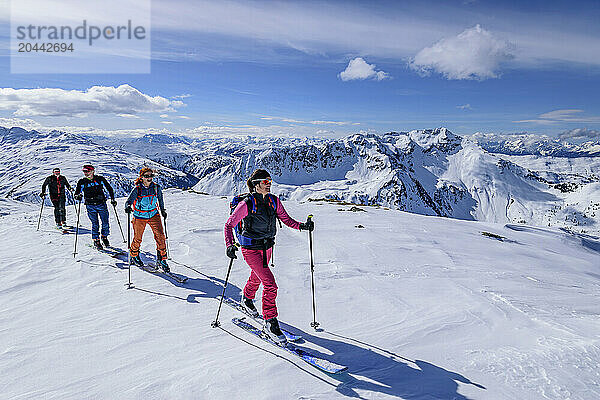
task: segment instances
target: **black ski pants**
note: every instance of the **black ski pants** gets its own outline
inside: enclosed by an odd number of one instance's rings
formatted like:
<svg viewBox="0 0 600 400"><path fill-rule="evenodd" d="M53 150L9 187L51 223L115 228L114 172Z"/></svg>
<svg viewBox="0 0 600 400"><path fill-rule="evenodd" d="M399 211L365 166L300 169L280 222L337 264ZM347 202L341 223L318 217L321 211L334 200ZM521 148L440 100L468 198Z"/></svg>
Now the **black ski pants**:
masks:
<svg viewBox="0 0 600 400"><path fill-rule="evenodd" d="M52 199L51 200L54 207L54 211L55 221L57 225L61 224L66 222L66 217L65 198L63 197L64 198Z"/></svg>

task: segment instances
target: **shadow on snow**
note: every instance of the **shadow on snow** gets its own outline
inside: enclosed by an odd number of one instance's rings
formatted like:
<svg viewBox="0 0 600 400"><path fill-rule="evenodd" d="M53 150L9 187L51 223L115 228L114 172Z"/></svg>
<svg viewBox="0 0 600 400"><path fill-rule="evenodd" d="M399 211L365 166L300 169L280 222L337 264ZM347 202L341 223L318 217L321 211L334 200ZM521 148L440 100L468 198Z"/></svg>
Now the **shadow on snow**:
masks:
<svg viewBox="0 0 600 400"><path fill-rule="evenodd" d="M309 370L293 363L305 372L335 387L336 391L346 397L362 398L356 390L376 392L408 399L440 398L445 399L468 400L465 396L458 393L458 382L475 386L481 389L485 387L472 381L460 374L448 370L423 360L411 360L377 346L350 337L324 330L318 330L335 339L314 335L285 323L281 322L283 328L295 334L302 335L303 341L318 346L321 350L310 348L310 352L317 356L348 367L348 372L338 375L326 374L330 379L327 381ZM223 291L224 280L210 276L190 266L171 260L172 264L188 268L204 278L189 278L187 282L182 284L169 280L174 285L198 292L184 297L161 293L139 288L135 289L152 294L174 298L192 303L199 303L198 299L218 299ZM240 297L241 289L229 282L225 295L236 299ZM280 355L251 343L248 339L222 328L226 332L232 336L280 358ZM337 384L330 382L331 378L337 380Z"/></svg>

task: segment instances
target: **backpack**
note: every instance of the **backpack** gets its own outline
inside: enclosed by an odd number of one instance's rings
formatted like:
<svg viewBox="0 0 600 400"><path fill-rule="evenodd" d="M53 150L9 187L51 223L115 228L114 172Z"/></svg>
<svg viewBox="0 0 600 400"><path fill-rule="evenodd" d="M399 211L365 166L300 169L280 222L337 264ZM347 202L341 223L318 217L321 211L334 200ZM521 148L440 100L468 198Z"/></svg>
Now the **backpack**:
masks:
<svg viewBox="0 0 600 400"><path fill-rule="evenodd" d="M254 197L249 193L245 193L234 196L230 203L230 216L236 208L240 202L245 201L247 205L249 213L256 213L256 201ZM239 243L243 246L253 245L252 239L242 235L242 233L244 230L244 224L247 217L239 222L234 228L235 233ZM268 204L272 207L275 212L277 211L277 203L274 195L270 194L267 194Z"/></svg>

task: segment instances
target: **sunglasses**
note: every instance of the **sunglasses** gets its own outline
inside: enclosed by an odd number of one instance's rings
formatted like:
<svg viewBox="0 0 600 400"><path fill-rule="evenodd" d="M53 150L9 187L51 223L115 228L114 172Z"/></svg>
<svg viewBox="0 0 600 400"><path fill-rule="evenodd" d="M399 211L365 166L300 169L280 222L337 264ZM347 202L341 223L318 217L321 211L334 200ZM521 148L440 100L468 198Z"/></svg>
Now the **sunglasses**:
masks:
<svg viewBox="0 0 600 400"><path fill-rule="evenodd" d="M93 170L85 169L84 169L81 171L85 174L90 173L88 172L93 172Z"/></svg>
<svg viewBox="0 0 600 400"><path fill-rule="evenodd" d="M143 175L144 178L149 178L149 179L154 177L156 175L150 174L148 175Z"/></svg>
<svg viewBox="0 0 600 400"><path fill-rule="evenodd" d="M254 183L264 183L262 184L272 183L272 179L270 178L265 178L267 179L263 179L253 180Z"/></svg>

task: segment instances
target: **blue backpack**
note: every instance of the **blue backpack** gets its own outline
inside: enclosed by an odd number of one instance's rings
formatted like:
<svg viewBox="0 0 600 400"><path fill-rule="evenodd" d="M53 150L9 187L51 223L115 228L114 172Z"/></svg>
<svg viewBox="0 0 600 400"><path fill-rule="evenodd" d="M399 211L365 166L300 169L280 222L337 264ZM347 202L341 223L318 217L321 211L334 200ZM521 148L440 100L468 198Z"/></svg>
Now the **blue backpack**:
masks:
<svg viewBox="0 0 600 400"><path fill-rule="evenodd" d="M249 193L245 193L234 196L230 203L230 216L236 208L240 202L245 201L247 205L249 213L256 213L256 201L254 197ZM244 246L248 246L253 244L253 239L242 235L244 228L244 221L247 217L239 222L234 228L235 233L240 245ZM277 212L277 203L274 195L270 194L267 194L268 204Z"/></svg>

